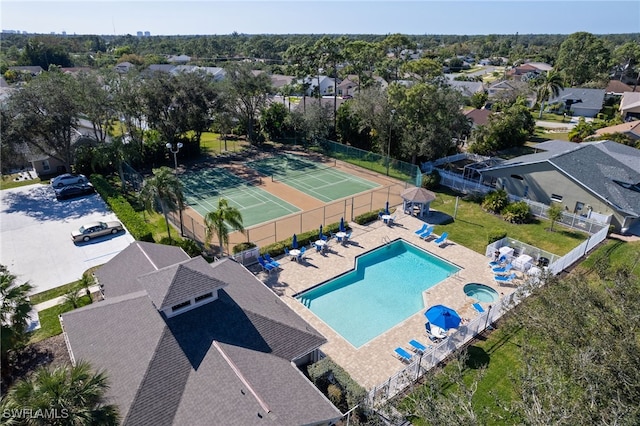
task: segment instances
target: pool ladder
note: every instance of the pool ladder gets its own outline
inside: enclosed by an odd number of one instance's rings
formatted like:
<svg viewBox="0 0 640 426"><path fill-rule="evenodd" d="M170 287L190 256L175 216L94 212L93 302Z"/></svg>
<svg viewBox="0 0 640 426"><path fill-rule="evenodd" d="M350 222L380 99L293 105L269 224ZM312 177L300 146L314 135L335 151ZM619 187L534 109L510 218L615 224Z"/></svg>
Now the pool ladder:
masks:
<svg viewBox="0 0 640 426"><path fill-rule="evenodd" d="M390 244L391 242L390 238L388 236L384 236L382 239L383 244L386 245Z"/></svg>

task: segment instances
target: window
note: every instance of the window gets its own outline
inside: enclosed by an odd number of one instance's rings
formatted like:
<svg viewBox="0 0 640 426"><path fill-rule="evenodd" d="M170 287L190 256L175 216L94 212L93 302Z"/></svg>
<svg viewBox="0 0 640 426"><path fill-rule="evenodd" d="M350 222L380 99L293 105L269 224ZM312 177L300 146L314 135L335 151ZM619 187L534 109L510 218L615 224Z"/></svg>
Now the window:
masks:
<svg viewBox="0 0 640 426"><path fill-rule="evenodd" d="M562 202L563 198L563 196L555 194L551 194L551 200L555 202Z"/></svg>
<svg viewBox="0 0 640 426"><path fill-rule="evenodd" d="M197 303L203 300L210 298L214 297L213 296L212 292L209 292L209 293L199 296L195 298L195 302Z"/></svg>
<svg viewBox="0 0 640 426"><path fill-rule="evenodd" d="M191 301L188 301L172 306L172 312L176 312L176 311L184 308L190 305L191 305Z"/></svg>
<svg viewBox="0 0 640 426"><path fill-rule="evenodd" d="M49 171L50 169L50 165L48 160L44 160L43 162L42 160L42 166L44 171Z"/></svg>

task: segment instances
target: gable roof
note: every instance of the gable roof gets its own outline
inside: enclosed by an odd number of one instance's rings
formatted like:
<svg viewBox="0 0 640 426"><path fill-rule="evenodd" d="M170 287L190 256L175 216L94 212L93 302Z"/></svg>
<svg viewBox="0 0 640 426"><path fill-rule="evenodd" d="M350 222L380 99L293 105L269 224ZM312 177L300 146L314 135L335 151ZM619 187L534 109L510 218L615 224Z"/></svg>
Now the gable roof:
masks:
<svg viewBox="0 0 640 426"><path fill-rule="evenodd" d="M623 92L619 110L622 111L635 108L640 106L640 92Z"/></svg>
<svg viewBox="0 0 640 426"><path fill-rule="evenodd" d="M457 90L465 96L471 96L476 93L484 91L484 84L481 82L465 81L451 80L447 80L448 85Z"/></svg>
<svg viewBox="0 0 640 426"><path fill-rule="evenodd" d="M606 94L616 94L620 95L625 92L634 92L633 87L630 86L618 80L610 80L605 89ZM640 87L636 87L636 91L640 91Z"/></svg>
<svg viewBox="0 0 640 426"><path fill-rule="evenodd" d="M477 109L475 108L468 111L464 112L464 115L472 120L474 125L486 125L489 120L489 116L493 113L489 110L485 109Z"/></svg>
<svg viewBox="0 0 640 426"><path fill-rule="evenodd" d="M497 169L512 168L535 163L548 162L556 169L579 185L617 210L621 212L635 216L640 216L640 192L620 184L636 185L640 184L640 150L613 141L582 142L575 146L563 145L569 149L563 150L549 151L517 157L504 162L497 166L485 169L482 173Z"/></svg>
<svg viewBox="0 0 640 426"><path fill-rule="evenodd" d="M110 298L124 295L143 289L136 279L137 277L166 267L190 259L184 250L178 247L138 241L134 242L101 267L94 274L103 288L105 297Z"/></svg>
<svg viewBox="0 0 640 426"><path fill-rule="evenodd" d="M576 88L565 88L560 90L558 95L552 99L547 103L551 104L559 102L564 103L569 100L574 101L572 103L581 109L594 109L598 110L602 109L604 99L605 91L604 89ZM579 104L575 102L579 100Z"/></svg>
<svg viewBox="0 0 640 426"><path fill-rule="evenodd" d="M62 320L73 360L85 359L107 371L111 386L107 396L118 405L125 424L183 425L211 424L240 425L261 423L267 425L294 425L327 422L340 418L341 414L306 378L292 362L318 348L327 340L294 312L248 270L233 260L227 259L209 265L211 271L197 271L227 285L218 291L218 299L168 319L154 307L153 296L145 290L113 298L62 315ZM199 261L187 262L147 274L147 278L173 270L177 276L181 268L199 269L205 265Z"/></svg>

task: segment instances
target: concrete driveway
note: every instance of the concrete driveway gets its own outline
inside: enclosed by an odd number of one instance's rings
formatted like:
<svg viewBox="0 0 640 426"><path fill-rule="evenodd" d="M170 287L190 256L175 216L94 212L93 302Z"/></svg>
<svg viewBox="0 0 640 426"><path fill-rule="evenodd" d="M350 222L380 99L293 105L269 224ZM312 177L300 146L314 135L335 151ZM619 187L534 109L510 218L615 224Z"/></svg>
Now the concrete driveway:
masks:
<svg viewBox="0 0 640 426"><path fill-rule="evenodd" d="M86 243L73 244L70 233L87 222L113 220L117 220L116 215L111 212L98 194L58 202L53 191L48 185L36 184L22 187L0 191L0 264L7 266L10 272L16 276L19 283L28 281L35 287L34 293L57 287L79 279L87 269L105 263L134 241L133 237L127 232L99 238Z"/></svg>

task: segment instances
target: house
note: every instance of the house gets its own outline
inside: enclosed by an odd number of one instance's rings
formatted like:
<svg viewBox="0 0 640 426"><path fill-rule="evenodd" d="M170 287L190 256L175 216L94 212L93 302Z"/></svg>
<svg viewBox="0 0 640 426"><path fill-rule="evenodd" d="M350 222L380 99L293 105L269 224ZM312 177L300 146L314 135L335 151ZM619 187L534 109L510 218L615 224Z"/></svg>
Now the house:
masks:
<svg viewBox="0 0 640 426"><path fill-rule="evenodd" d="M451 87L455 89L461 93L465 97L470 97L477 93L483 93L485 90L484 84L482 82L466 81L452 80L448 80L446 83Z"/></svg>
<svg viewBox="0 0 640 426"><path fill-rule="evenodd" d="M533 107L535 100L535 95L528 83L522 81L510 80L503 80L495 82L488 87L487 91L488 95L491 100L502 99L514 99L519 96L523 96L526 98L528 107Z"/></svg>
<svg viewBox="0 0 640 426"><path fill-rule="evenodd" d="M604 89L576 88L565 88L560 90L558 95L548 101L549 105L559 104L559 112L566 112L574 116L591 117L595 117L599 113L603 106L605 91Z"/></svg>
<svg viewBox="0 0 640 426"><path fill-rule="evenodd" d="M636 86L635 88L628 85L618 80L610 80L605 89L605 94L608 96L621 96L625 92L632 92L636 91L640 92L640 87Z"/></svg>
<svg viewBox="0 0 640 426"><path fill-rule="evenodd" d="M337 87L338 95L344 97L350 97L354 96L359 87L358 80L358 76L354 75L348 75Z"/></svg>
<svg viewBox="0 0 640 426"><path fill-rule="evenodd" d="M600 136L610 134L620 133L626 136L635 141L640 140L640 120L633 120L635 121L628 122L621 124L598 129L595 133L596 136Z"/></svg>
<svg viewBox="0 0 640 426"><path fill-rule="evenodd" d="M176 63L180 63L185 64L190 61L191 61L191 57L186 55L172 55L167 57L167 62L175 64Z"/></svg>
<svg viewBox="0 0 640 426"><path fill-rule="evenodd" d="M303 82L309 86L306 91L306 95L309 96L313 95L314 93L318 93L318 85L319 87L319 93L321 96L330 95L334 95L334 79L327 76L322 75L318 76L312 76L305 78ZM298 81L298 83L302 83L303 81Z"/></svg>
<svg viewBox="0 0 640 426"><path fill-rule="evenodd" d="M284 87L291 85L294 80L294 77L285 75L275 74L270 75L271 84L276 93L281 92Z"/></svg>
<svg viewBox="0 0 640 426"><path fill-rule="evenodd" d="M478 109L474 108L463 113L465 116L472 121L474 129L481 125L486 125L489 121L489 117L492 113L491 110L485 109Z"/></svg>
<svg viewBox="0 0 640 426"><path fill-rule="evenodd" d="M135 67L132 63L125 61L126 62L121 62L117 64L116 64L114 68L116 72L121 73L121 74L129 72L132 68L136 68Z"/></svg>
<svg viewBox="0 0 640 426"><path fill-rule="evenodd" d="M640 91L638 92L623 92L621 100L619 110L622 116L623 120L627 121L633 119L640 119Z"/></svg>
<svg viewBox="0 0 640 426"><path fill-rule="evenodd" d="M39 66L12 66L7 68L9 69L8 70L17 72L18 73L23 73L28 74L34 77L44 72L43 68Z"/></svg>
<svg viewBox="0 0 640 426"><path fill-rule="evenodd" d="M318 348L327 341L242 265L229 258L209 264L200 256L191 259L181 248L136 241L96 271L96 277L104 293L105 300L61 315L65 340L72 362L87 360L96 368L105 369L109 379L108 401L118 405L123 425L329 425L343 416L300 370L299 366L318 358Z"/></svg>
<svg viewBox="0 0 640 426"><path fill-rule="evenodd" d="M542 72L536 67L530 64L525 63L525 64L518 66L513 67L506 72L506 76L510 79L518 81L527 81L536 77Z"/></svg>
<svg viewBox="0 0 640 426"><path fill-rule="evenodd" d="M510 194L546 204L553 202L560 203L567 211L587 217L597 217L601 219L611 215L611 224L619 231L626 232L635 225L636 229L640 227L640 150L611 141L585 142L579 144L562 141L550 141L536 145L540 152L514 158L480 171L484 180L495 179L498 187L503 188Z"/></svg>

